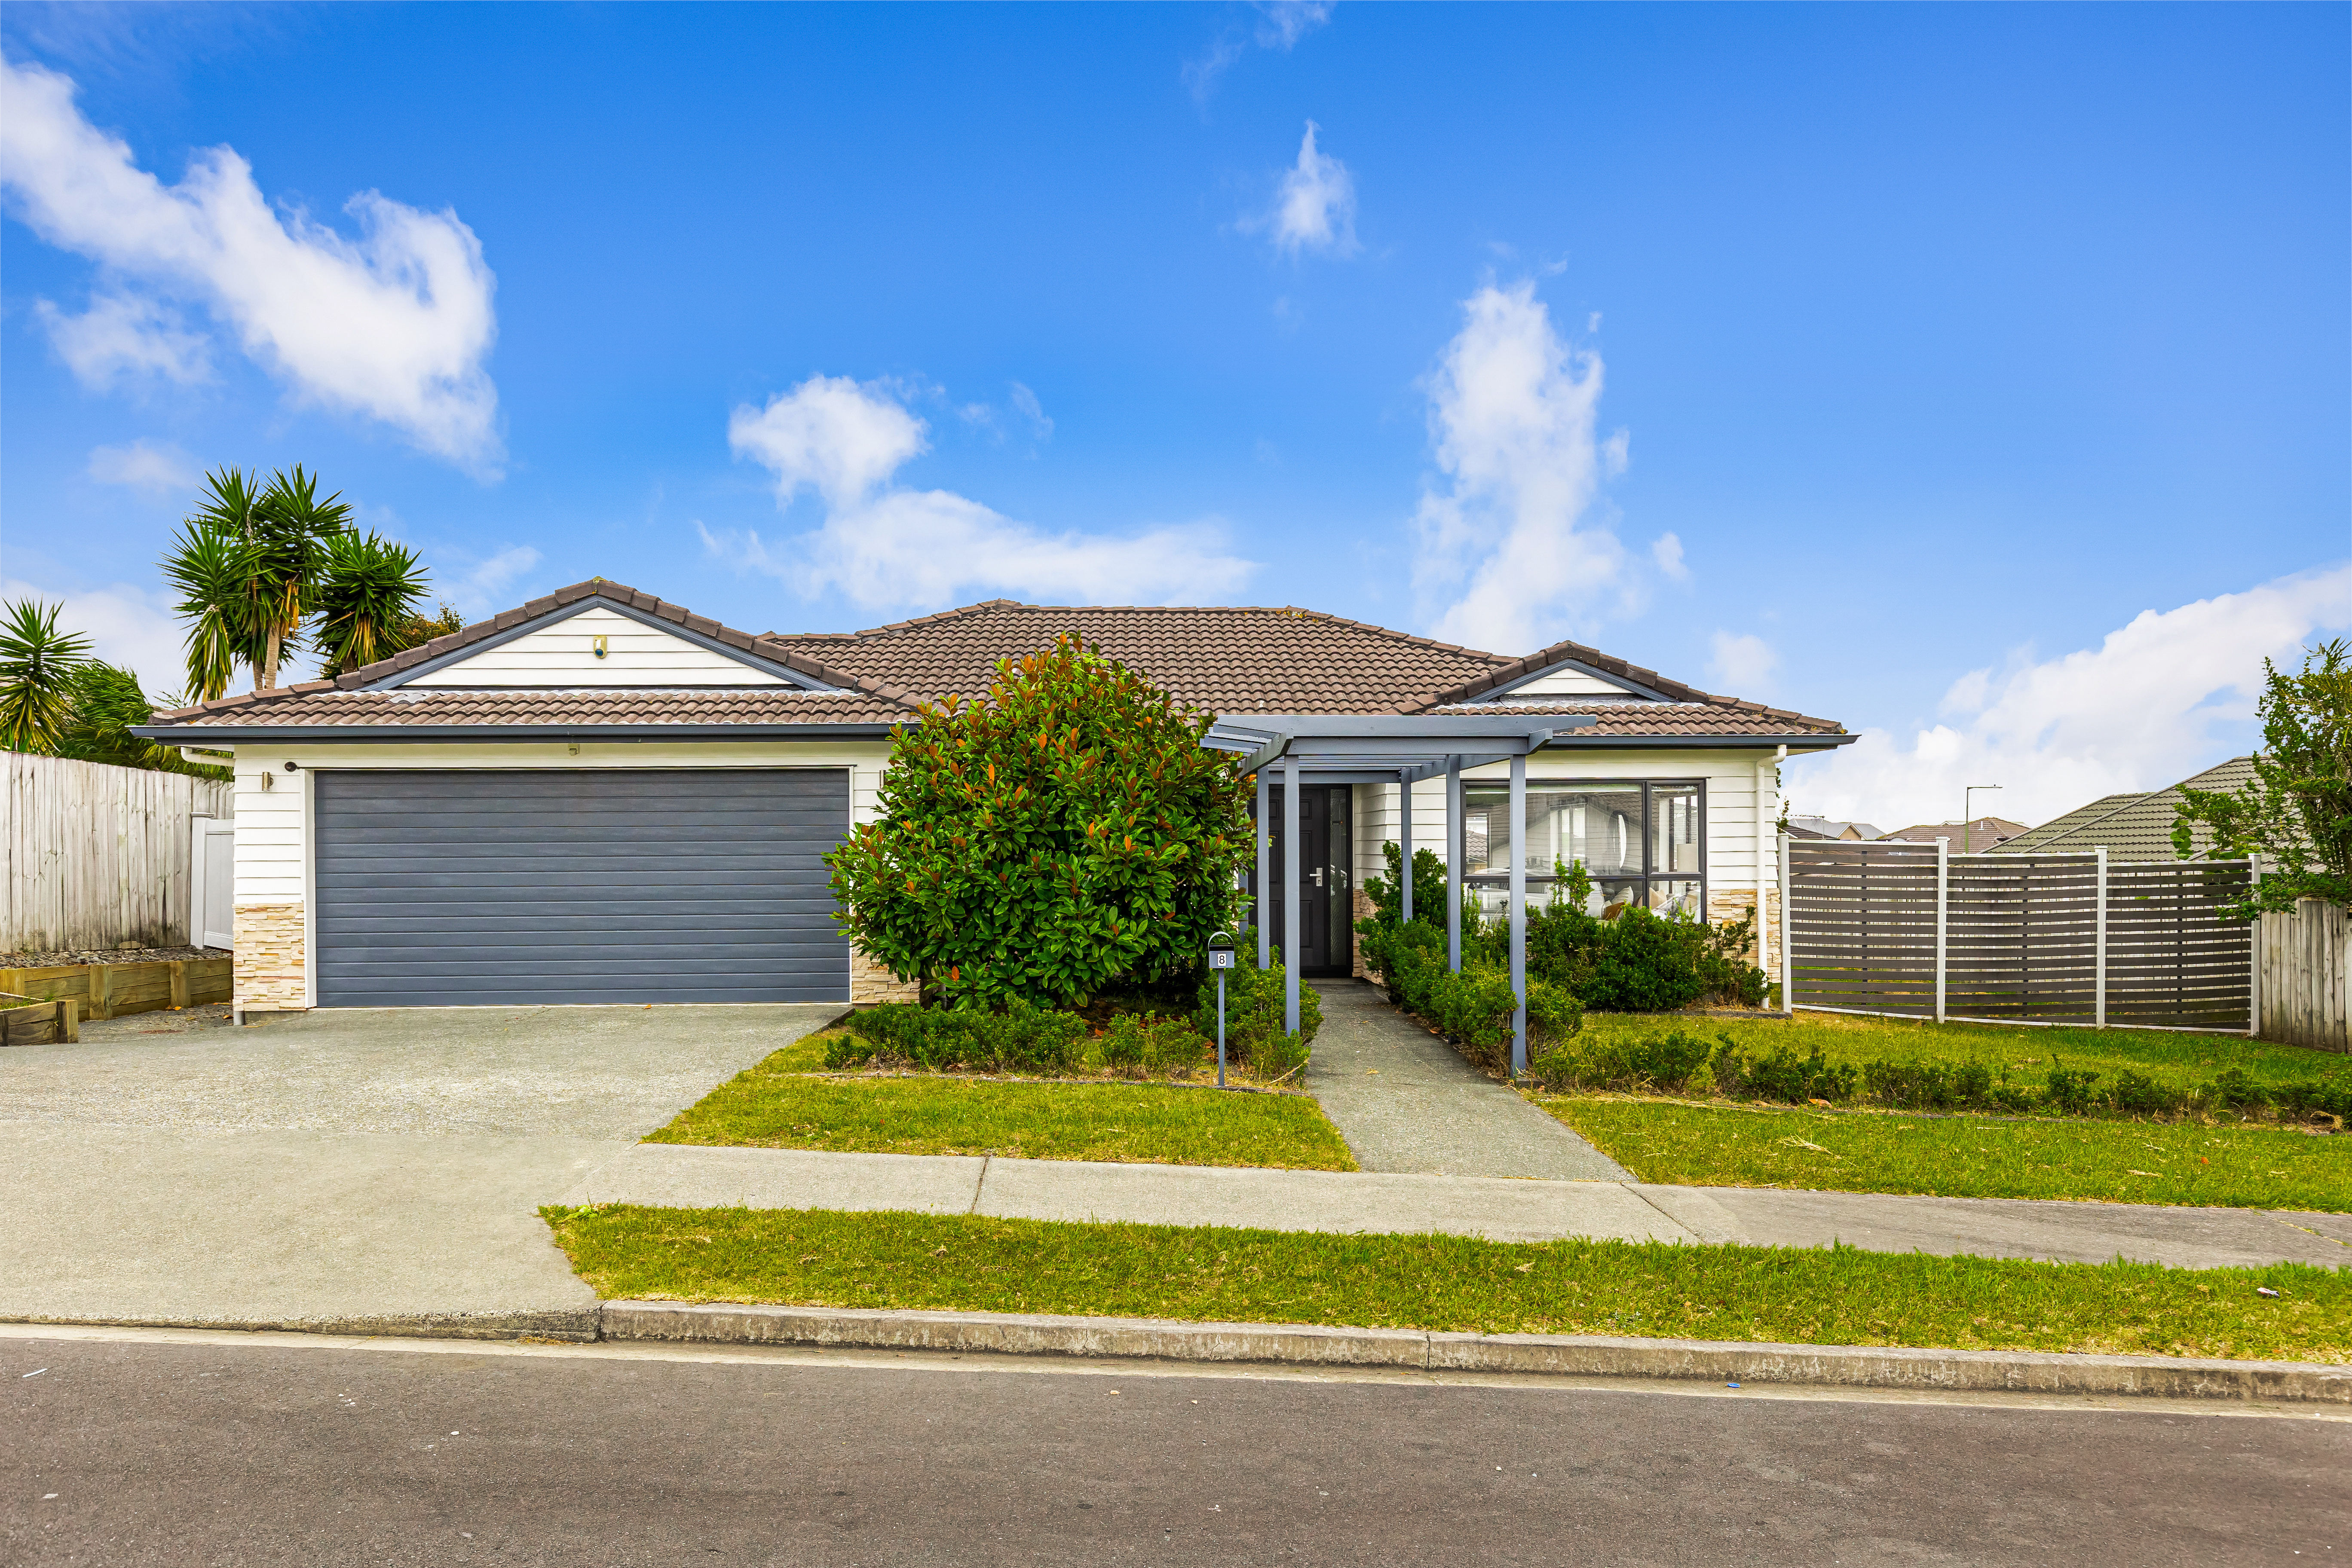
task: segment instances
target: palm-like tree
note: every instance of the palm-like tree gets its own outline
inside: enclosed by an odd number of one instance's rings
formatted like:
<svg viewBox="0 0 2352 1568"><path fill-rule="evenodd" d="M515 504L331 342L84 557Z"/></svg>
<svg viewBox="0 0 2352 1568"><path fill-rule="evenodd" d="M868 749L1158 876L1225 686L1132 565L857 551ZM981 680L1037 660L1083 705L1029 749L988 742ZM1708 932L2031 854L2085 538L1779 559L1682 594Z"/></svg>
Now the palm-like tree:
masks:
<svg viewBox="0 0 2352 1568"><path fill-rule="evenodd" d="M312 637L323 655L321 677L331 679L414 646L408 636L419 602L427 592L427 579L414 551L376 535L345 532L329 536L323 542L324 567L311 598L318 620Z"/></svg>
<svg viewBox="0 0 2352 1568"><path fill-rule="evenodd" d="M307 629L325 654L329 677L412 647L405 634L427 589L415 552L373 534L362 535L352 526L352 509L337 493L320 500L318 479L299 465L289 474L278 470L265 489L233 466L207 476L205 494L162 564L165 577L182 596L177 609L188 621L187 689L195 700L215 700L226 690L240 662L253 669L256 691L273 690L285 660L299 650Z"/></svg>
<svg viewBox="0 0 2352 1568"><path fill-rule="evenodd" d="M88 638L58 631L56 622L61 607L27 598L11 603L0 619L0 744L12 751L54 753L72 717L74 679L90 647Z"/></svg>

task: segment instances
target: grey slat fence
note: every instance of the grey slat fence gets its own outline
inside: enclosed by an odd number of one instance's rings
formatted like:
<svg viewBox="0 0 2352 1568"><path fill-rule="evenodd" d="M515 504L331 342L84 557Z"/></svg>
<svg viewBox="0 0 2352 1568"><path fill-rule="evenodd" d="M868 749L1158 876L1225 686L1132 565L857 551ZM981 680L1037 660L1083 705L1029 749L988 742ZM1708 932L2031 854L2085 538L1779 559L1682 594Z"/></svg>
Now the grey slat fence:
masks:
<svg viewBox="0 0 2352 1568"><path fill-rule="evenodd" d="M2254 1026L2253 928L2217 918L2220 907L2242 893L2252 871L2247 862L2109 863L2105 854L1953 856L1944 843L1790 840L1782 856L1789 921L1784 1005L1938 1019L2249 1031Z"/></svg>

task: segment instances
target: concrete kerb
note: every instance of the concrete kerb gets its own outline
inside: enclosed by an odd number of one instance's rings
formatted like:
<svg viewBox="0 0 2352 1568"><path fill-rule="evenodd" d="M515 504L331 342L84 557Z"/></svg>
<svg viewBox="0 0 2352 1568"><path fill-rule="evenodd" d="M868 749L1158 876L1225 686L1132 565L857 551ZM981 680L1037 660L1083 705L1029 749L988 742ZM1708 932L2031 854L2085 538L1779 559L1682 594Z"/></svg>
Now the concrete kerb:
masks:
<svg viewBox="0 0 2352 1568"><path fill-rule="evenodd" d="M1568 1336L1455 1333L1287 1324L1207 1323L1133 1319L623 1300L603 1304L602 1338L679 1342L767 1344L1320 1366L1817 1385L1951 1392L2214 1398L2352 1404L2352 1366L2274 1362Z"/></svg>

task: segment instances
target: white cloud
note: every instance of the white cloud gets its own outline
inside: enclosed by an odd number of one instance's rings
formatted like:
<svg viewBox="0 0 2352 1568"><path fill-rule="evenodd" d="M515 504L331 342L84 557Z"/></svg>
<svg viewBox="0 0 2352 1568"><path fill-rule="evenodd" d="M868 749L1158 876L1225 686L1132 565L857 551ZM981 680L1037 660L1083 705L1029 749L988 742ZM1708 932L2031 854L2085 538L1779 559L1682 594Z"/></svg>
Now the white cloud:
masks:
<svg viewBox="0 0 2352 1568"><path fill-rule="evenodd" d="M108 380L131 368L186 379L201 364L201 345L174 322L164 302L129 292L129 279L202 305L236 336L247 354L288 383L299 396L389 424L427 451L487 474L499 458L495 389L483 365L495 336L492 278L475 234L451 212L425 213L366 191L346 205L362 232L354 242L297 211L274 212L259 192L248 164L227 146L197 152L182 183L169 187L136 166L129 146L92 126L73 105L74 82L41 67L0 60L7 112L0 121L0 181L15 197L15 211L47 242L96 258L110 279L88 316L51 318L52 334L77 372Z"/></svg>
<svg viewBox="0 0 2352 1568"><path fill-rule="evenodd" d="M149 697L158 699L178 690L185 681L184 638L168 594L121 582L102 589L58 593L14 578L0 582L0 602L31 598L62 605L57 623L59 630L90 637L92 657L133 669Z"/></svg>
<svg viewBox="0 0 2352 1568"><path fill-rule="evenodd" d="M1287 53L1299 40L1328 21L1333 9L1333 0L1261 0L1257 6L1260 17L1253 40L1261 47ZM1221 34L1205 57L1184 67L1181 75L1196 100L1203 103L1213 91L1220 76L1244 55L1250 43L1238 30L1230 29Z"/></svg>
<svg viewBox="0 0 2352 1568"><path fill-rule="evenodd" d="M94 481L156 492L194 489L203 476L195 459L176 446L166 444L159 447L142 437L123 447L95 447L89 455L86 472Z"/></svg>
<svg viewBox="0 0 2352 1568"><path fill-rule="evenodd" d="M1272 209L1244 225L1250 230L1269 232L1277 249L1293 256L1308 249L1346 256L1359 248L1354 229L1356 198L1352 175L1339 160L1318 151L1318 125L1308 121L1294 166L1283 174Z"/></svg>
<svg viewBox="0 0 2352 1568"><path fill-rule="evenodd" d="M2306 638L2352 625L2352 567L2336 566L2163 611L2146 611L2092 647L2038 662L2023 652L2001 670L1976 669L1953 682L1941 705L1947 721L1915 730L1907 743L1877 728L1827 758L1798 763L1789 791L1804 812L1894 826L1958 818L1964 784L2004 785L2000 795L1977 796L1977 805L2011 819L2035 825L2106 795L2164 787L2246 745L2265 658L2296 668Z"/></svg>
<svg viewBox="0 0 2352 1568"><path fill-rule="evenodd" d="M865 388L851 378L816 375L785 394L773 395L763 410L740 405L730 416L730 445L739 457L750 457L775 473L779 505L788 504L802 488L814 488L834 510L852 507L909 459L927 449L926 425L879 387Z"/></svg>
<svg viewBox="0 0 2352 1568"><path fill-rule="evenodd" d="M508 592L508 584L538 564L542 557L535 547L511 546L468 565L454 575L436 579L435 590L471 619L478 619L513 606L518 598Z"/></svg>
<svg viewBox="0 0 2352 1568"><path fill-rule="evenodd" d="M212 378L208 338L187 329L180 311L155 299L112 293L95 296L87 310L78 315L66 312L46 299L36 300L34 309L61 358L85 385L101 390L153 378L186 385Z"/></svg>
<svg viewBox="0 0 2352 1568"><path fill-rule="evenodd" d="M1436 636L1473 647L1506 650L1536 648L1558 638L1558 621L1608 592L1624 593L1625 550L1609 529L1584 521L1597 494L1605 462L1594 431L1603 371L1598 353L1571 351L1560 341L1529 282L1502 288L1488 284L1465 302L1465 328L1448 345L1430 384L1430 425L1445 486L1425 488L1417 513L1415 584L1425 605L1445 601L1433 618Z"/></svg>
<svg viewBox="0 0 2352 1568"><path fill-rule="evenodd" d="M1684 547L1676 533L1668 531L1652 542L1651 552L1655 564L1665 576L1676 582L1688 582L1690 575Z"/></svg>
<svg viewBox="0 0 2352 1568"><path fill-rule="evenodd" d="M1762 638L1751 634L1734 634L1719 629L1712 635L1710 669L1723 684L1722 689L1732 695L1752 697L1768 689L1779 664L1779 653Z"/></svg>
<svg viewBox="0 0 2352 1568"><path fill-rule="evenodd" d="M1011 383L1011 400L1014 407L1029 423L1035 438L1040 441L1051 440L1055 422L1045 413L1037 395L1023 383Z"/></svg>
<svg viewBox="0 0 2352 1568"><path fill-rule="evenodd" d="M1088 603L1170 603L1223 598L1240 587L1255 565L1228 552L1224 530L1214 522L1167 527L1128 537L1044 531L950 491L904 489L888 482L899 466L927 448L927 426L881 385L819 375L770 400L764 409L739 405L730 420L730 442L738 455L757 460L775 474L779 506L788 505L803 488L815 489L827 512L821 526L772 544L754 531L719 536L697 523L707 549L741 567L774 575L805 596L836 589L858 607L941 607L974 593L994 592Z"/></svg>

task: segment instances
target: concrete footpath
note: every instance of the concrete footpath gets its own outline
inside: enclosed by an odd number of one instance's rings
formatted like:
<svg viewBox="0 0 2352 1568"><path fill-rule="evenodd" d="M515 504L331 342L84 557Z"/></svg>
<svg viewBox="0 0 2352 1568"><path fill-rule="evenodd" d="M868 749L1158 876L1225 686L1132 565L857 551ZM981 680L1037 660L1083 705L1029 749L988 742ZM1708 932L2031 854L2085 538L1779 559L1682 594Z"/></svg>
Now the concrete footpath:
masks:
<svg viewBox="0 0 2352 1568"><path fill-rule="evenodd" d="M1628 1181L1631 1173L1567 1126L1471 1065L1447 1043L1403 1016L1365 981L1313 981L1324 1018L1303 1080L1366 1172L1577 1181Z"/></svg>
<svg viewBox="0 0 2352 1568"><path fill-rule="evenodd" d="M1840 1242L1871 1250L2101 1262L2121 1257L2181 1268L2253 1267L2284 1261L2352 1267L2352 1215L1656 1185L1633 1182L1565 1182L1441 1176L639 1144L619 1152L575 1184L561 1201L677 1206L814 1207L1358 1233L1443 1232L1514 1242L1570 1237L1816 1247Z"/></svg>

